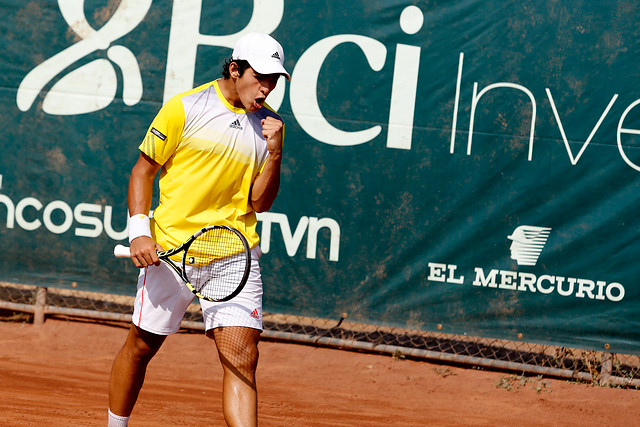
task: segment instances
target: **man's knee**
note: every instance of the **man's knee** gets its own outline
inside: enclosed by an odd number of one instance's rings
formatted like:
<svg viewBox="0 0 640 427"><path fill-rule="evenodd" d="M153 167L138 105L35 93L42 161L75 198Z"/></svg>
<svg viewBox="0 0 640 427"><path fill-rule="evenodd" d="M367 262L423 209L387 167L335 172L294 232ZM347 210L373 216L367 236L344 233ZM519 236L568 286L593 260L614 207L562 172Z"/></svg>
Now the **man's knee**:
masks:
<svg viewBox="0 0 640 427"><path fill-rule="evenodd" d="M218 328L213 331L209 331L207 335L215 340L219 355L223 366L245 377L249 378L253 377L257 366L259 354L258 345L260 331L251 328L235 327L227 327L225 328Z"/></svg>
<svg viewBox="0 0 640 427"><path fill-rule="evenodd" d="M147 363L157 352L166 338L166 336L159 335L148 332L141 329L136 326L132 326L123 350L133 359L140 362Z"/></svg>

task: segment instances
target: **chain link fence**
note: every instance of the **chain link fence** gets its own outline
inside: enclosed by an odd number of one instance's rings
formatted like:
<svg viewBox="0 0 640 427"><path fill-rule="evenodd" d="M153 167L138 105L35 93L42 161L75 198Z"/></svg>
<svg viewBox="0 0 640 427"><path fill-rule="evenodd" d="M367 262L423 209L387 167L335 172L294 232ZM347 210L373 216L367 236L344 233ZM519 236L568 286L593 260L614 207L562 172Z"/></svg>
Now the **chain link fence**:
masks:
<svg viewBox="0 0 640 427"><path fill-rule="evenodd" d="M635 356L513 341L472 337L386 327L349 322L344 314L340 319L323 319L264 312L263 319L264 329L263 338L390 355L396 358L412 358L466 365L587 382L595 385L640 388L640 356ZM130 323L134 297L64 289L49 288L0 282L0 309L31 313L35 324L42 324L47 316L62 315ZM198 303L189 307L182 323L184 329L204 330Z"/></svg>

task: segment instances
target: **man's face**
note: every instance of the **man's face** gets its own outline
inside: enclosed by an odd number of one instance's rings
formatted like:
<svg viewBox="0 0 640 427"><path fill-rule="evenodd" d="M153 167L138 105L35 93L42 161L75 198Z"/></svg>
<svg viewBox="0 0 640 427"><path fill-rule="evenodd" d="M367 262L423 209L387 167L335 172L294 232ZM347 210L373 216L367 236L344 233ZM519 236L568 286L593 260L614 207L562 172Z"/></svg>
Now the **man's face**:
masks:
<svg viewBox="0 0 640 427"><path fill-rule="evenodd" d="M236 80L236 90L245 109L251 112L256 112L262 107L268 95L276 86L279 76L278 74L271 74L265 75L257 73L250 67L245 70L241 77Z"/></svg>

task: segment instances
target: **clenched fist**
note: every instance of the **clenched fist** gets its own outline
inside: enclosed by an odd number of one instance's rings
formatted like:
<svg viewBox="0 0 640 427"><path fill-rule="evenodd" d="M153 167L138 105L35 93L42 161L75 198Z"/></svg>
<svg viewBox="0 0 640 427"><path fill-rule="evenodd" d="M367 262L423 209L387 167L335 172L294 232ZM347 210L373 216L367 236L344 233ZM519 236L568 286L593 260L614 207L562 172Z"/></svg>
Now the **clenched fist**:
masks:
<svg viewBox="0 0 640 427"><path fill-rule="evenodd" d="M283 122L272 117L269 116L261 120L262 128L262 133L266 140L268 152L272 155L280 155L282 150L283 134Z"/></svg>

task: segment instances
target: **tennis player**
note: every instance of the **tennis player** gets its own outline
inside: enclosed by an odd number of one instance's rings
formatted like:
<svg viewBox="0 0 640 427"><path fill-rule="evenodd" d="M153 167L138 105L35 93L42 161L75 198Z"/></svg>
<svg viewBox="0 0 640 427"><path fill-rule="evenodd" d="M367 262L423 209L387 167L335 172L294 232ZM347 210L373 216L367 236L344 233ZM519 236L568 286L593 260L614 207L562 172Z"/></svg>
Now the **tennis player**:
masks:
<svg viewBox="0 0 640 427"><path fill-rule="evenodd" d="M284 54L281 45L269 35L251 32L238 41L230 58L225 61L221 78L174 97L163 106L151 124L139 148L141 153L131 172L128 197L131 259L140 270L131 327L124 345L115 358L111 374L109 396L109 426L126 426L144 380L147 364L157 352L167 336L178 331L185 312L194 297L173 269L158 260L156 251L177 246L198 230L209 225L227 225L240 230L246 237L252 250L252 263L249 279L243 291L229 302L217 303L200 300L207 336L214 340L223 369L223 414L229 426L257 426L257 392L255 375L258 359L258 343L262 328L262 283L258 260L261 255L256 227L256 213L269 210L279 190L284 126L281 117L264 102L281 75L290 78L284 67ZM147 217L151 207L154 180L159 171L159 203L151 220Z"/></svg>

